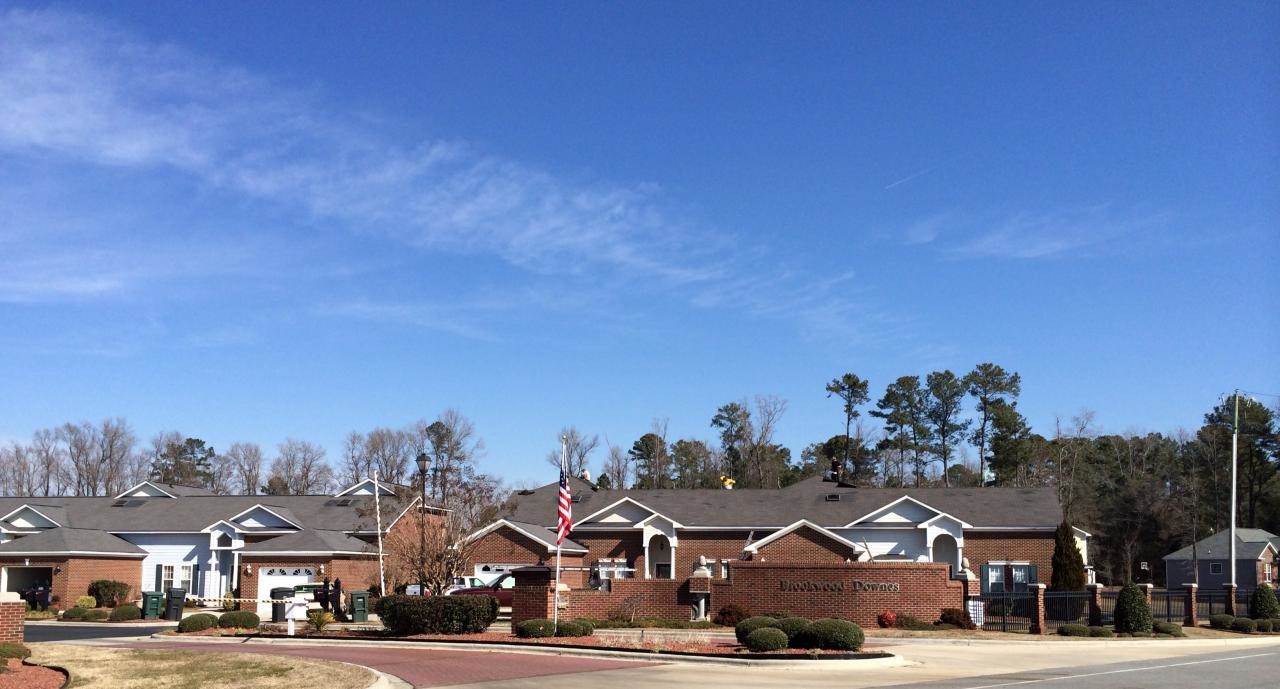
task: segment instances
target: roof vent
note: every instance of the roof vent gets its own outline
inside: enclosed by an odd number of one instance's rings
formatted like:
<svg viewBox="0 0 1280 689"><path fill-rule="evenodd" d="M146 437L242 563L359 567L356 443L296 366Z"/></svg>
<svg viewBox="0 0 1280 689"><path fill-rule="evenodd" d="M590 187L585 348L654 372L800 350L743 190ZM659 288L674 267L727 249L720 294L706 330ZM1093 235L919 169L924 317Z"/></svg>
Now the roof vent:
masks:
<svg viewBox="0 0 1280 689"><path fill-rule="evenodd" d="M823 498L827 502L838 502L841 498L840 494L828 494Z"/></svg>
<svg viewBox="0 0 1280 689"><path fill-rule="evenodd" d="M582 500L582 496L580 495L572 495L570 500L574 503L580 503Z"/></svg>
<svg viewBox="0 0 1280 689"><path fill-rule="evenodd" d="M525 496L534 494L534 491L529 489L525 489L518 491L517 495Z"/></svg>
<svg viewBox="0 0 1280 689"><path fill-rule="evenodd" d="M337 506L344 507L350 506L354 501L353 499L349 498L344 498L337 501L336 504Z"/></svg>
<svg viewBox="0 0 1280 689"><path fill-rule="evenodd" d="M112 507L122 507L128 504L128 500L121 499L113 502Z"/></svg>

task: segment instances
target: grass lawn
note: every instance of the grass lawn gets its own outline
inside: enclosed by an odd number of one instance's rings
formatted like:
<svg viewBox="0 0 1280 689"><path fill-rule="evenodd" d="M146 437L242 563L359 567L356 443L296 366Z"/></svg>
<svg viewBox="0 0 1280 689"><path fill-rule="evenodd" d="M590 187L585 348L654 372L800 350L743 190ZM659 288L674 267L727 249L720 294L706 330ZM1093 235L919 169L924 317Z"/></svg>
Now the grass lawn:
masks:
<svg viewBox="0 0 1280 689"><path fill-rule="evenodd" d="M31 645L32 661L67 668L73 675L73 689L210 689L228 687L239 689L277 689L282 686L321 687L328 689L365 689L375 678L366 669L344 664L298 658L249 654L122 649L40 643Z"/></svg>

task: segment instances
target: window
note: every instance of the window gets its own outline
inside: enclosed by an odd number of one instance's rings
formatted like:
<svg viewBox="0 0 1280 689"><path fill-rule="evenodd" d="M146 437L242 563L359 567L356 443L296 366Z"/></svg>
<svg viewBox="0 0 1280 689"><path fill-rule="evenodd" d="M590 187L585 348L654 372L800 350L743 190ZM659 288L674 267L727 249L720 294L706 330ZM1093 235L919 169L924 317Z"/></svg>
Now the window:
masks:
<svg viewBox="0 0 1280 689"><path fill-rule="evenodd" d="M1222 575L1223 571L1223 567L1222 563L1210 563L1210 574Z"/></svg>
<svg viewBox="0 0 1280 689"><path fill-rule="evenodd" d="M988 567L988 588L991 593L1002 593L1005 591L1004 584L1004 579L1005 569L1003 565L997 565L993 564Z"/></svg>
<svg viewBox="0 0 1280 689"><path fill-rule="evenodd" d="M596 578L601 580L608 579L615 579L632 578L634 573L632 569L628 567L626 559L602 559L595 562L596 572Z"/></svg>
<svg viewBox="0 0 1280 689"><path fill-rule="evenodd" d="M191 565L164 565L162 568L162 580L160 590L165 592L170 588L181 588L192 593L191 584L191 579L192 569ZM176 581L175 574L177 575Z"/></svg>
<svg viewBox="0 0 1280 689"><path fill-rule="evenodd" d="M729 576L729 559L720 559L720 578L727 579Z"/></svg>
<svg viewBox="0 0 1280 689"><path fill-rule="evenodd" d="M1003 562L992 562L987 564L987 588L990 593L1023 593L1028 591L1032 578L1033 567L1028 563L1020 563L1014 564Z"/></svg>
<svg viewBox="0 0 1280 689"><path fill-rule="evenodd" d="M1264 572L1263 581L1269 582L1272 581L1272 563L1268 562L1264 564Z"/></svg>

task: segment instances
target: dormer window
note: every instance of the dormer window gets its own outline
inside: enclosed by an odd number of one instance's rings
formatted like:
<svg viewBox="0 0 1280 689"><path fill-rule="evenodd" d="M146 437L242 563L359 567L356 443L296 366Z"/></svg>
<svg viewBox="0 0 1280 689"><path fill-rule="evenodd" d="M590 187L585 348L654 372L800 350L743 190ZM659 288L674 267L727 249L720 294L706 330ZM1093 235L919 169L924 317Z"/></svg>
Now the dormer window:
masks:
<svg viewBox="0 0 1280 689"><path fill-rule="evenodd" d="M233 541L230 535L223 533L218 536L216 543L216 547L221 548L231 548L233 545Z"/></svg>

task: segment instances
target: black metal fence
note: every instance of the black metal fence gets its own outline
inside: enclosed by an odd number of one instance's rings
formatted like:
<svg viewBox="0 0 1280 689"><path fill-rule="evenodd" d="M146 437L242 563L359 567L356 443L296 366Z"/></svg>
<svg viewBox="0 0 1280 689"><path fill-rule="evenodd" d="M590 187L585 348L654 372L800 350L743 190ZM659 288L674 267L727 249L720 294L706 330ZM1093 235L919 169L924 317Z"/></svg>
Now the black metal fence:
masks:
<svg viewBox="0 0 1280 689"><path fill-rule="evenodd" d="M981 606L981 628L986 631L1023 632L1029 631L1036 615L1036 598L1034 593L985 593L980 596Z"/></svg>
<svg viewBox="0 0 1280 689"><path fill-rule="evenodd" d="M1187 618L1186 592L1179 590L1153 589L1151 605L1153 620L1181 623Z"/></svg>
<svg viewBox="0 0 1280 689"><path fill-rule="evenodd" d="M1066 624L1089 624L1089 606L1091 598L1091 593L1086 591L1046 591L1045 596L1045 623L1047 628L1051 630Z"/></svg>
<svg viewBox="0 0 1280 689"><path fill-rule="evenodd" d="M1211 615L1226 614L1227 611L1228 592L1224 590L1216 591L1197 591L1197 615L1200 620L1207 620Z"/></svg>
<svg viewBox="0 0 1280 689"><path fill-rule="evenodd" d="M1116 603L1119 593L1117 590L1111 591L1101 591L1100 598L1101 624L1106 625L1114 624L1114 614Z"/></svg>

